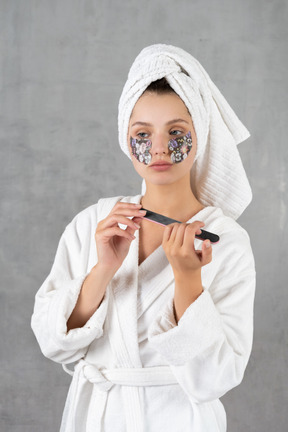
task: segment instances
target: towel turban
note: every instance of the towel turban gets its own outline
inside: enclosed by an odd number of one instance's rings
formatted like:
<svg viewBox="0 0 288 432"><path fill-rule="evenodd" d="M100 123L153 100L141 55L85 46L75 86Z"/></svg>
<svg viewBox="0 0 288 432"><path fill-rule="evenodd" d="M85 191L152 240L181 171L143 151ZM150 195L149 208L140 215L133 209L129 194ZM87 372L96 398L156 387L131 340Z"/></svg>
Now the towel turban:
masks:
<svg viewBox="0 0 288 432"><path fill-rule="evenodd" d="M197 150L191 173L191 187L197 199L205 206L211 206L220 207L227 216L237 219L242 213L252 200L252 192L237 148L238 144L250 136L249 132L236 115L228 103L202 66L194 57L182 49L174 46L162 44L156 44L144 48L136 58L131 67L119 101L118 122L119 144L124 153L131 159L128 146L128 129L130 117L135 104L148 86L152 82L165 77L170 86L179 96L185 104L189 111L193 122L197 139ZM145 191L145 181L141 191Z"/></svg>

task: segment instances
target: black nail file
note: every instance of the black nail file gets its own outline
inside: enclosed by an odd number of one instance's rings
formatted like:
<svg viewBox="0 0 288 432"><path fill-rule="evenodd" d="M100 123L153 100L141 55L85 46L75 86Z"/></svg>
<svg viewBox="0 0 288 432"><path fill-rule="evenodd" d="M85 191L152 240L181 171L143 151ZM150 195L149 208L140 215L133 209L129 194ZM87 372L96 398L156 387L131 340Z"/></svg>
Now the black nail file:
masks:
<svg viewBox="0 0 288 432"><path fill-rule="evenodd" d="M182 223L176 220L143 208L140 209L146 211L146 215L144 217L151 221L159 224L163 226L165 226L174 223ZM217 235L213 233L200 229L201 230L201 234L197 235L196 233L195 237L198 239L203 240L209 239L212 243L216 243L219 241L220 237Z"/></svg>

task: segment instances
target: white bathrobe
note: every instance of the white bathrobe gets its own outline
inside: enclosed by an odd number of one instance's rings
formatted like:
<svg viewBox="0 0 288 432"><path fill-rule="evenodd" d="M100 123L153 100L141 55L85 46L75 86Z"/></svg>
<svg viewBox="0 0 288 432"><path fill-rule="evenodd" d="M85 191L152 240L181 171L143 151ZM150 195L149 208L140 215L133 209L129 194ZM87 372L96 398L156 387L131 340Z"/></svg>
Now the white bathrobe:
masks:
<svg viewBox="0 0 288 432"><path fill-rule="evenodd" d="M241 382L251 352L253 332L253 306L255 290L255 267L248 234L235 220L224 215L221 209L209 205L188 221L200 220L205 223L204 229L220 235L220 242L214 245L212 262L202 268L202 280L204 291L189 307L176 325L173 313L173 300L174 282L172 269L161 245L138 267L138 231L130 247L129 253L108 287L103 301L98 309L83 327L67 331L66 323L76 303L83 281L97 261L95 235L97 222L107 216L118 200L139 203L142 195L131 197L116 197L104 199L77 214L62 234L51 271L37 293L32 321L32 327L44 356L64 365L71 363L75 366L72 382L69 390L62 421L61 432L189 432L226 432L226 413L219 398ZM195 240L195 248L201 248L201 240Z"/></svg>

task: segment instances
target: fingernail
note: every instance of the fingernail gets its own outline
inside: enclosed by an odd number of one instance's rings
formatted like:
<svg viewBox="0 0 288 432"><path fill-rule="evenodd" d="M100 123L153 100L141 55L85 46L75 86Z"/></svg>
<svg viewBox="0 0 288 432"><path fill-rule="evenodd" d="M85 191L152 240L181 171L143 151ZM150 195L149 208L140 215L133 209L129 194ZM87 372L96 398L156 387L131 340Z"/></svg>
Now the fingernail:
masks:
<svg viewBox="0 0 288 432"><path fill-rule="evenodd" d="M139 214L140 213L144 215L146 214L146 211L144 210L139 210Z"/></svg>
<svg viewBox="0 0 288 432"><path fill-rule="evenodd" d="M140 229L140 225L138 225L138 224L134 222L134 226L138 229Z"/></svg>
<svg viewBox="0 0 288 432"><path fill-rule="evenodd" d="M206 248L208 249L211 245L211 244L210 240L206 240L205 245Z"/></svg>

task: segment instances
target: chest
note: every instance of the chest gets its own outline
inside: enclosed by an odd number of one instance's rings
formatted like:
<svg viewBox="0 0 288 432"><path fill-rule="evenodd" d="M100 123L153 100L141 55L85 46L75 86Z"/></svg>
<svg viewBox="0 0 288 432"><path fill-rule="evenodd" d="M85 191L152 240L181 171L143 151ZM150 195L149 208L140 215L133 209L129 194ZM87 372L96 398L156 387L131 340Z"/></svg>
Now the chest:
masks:
<svg viewBox="0 0 288 432"><path fill-rule="evenodd" d="M138 266L162 244L162 242L164 231L164 227L163 227L148 220L143 219L141 223L141 227L139 231L139 259Z"/></svg>

